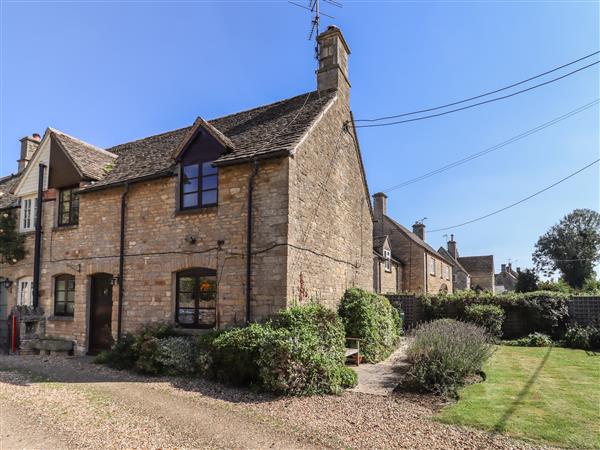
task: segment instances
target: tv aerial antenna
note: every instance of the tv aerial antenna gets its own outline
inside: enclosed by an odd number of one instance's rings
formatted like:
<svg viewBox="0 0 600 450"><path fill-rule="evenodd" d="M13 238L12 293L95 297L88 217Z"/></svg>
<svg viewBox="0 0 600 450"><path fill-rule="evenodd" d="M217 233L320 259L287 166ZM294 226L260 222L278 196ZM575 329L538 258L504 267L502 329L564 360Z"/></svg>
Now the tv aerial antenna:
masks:
<svg viewBox="0 0 600 450"><path fill-rule="evenodd" d="M335 20L335 17L323 12L321 8L321 0L307 0L308 6L303 5L294 1L289 0L289 3L293 5L304 9L310 11L311 15L311 26L308 38L310 40L315 39L315 58L318 63L319 50L317 38L320 32L320 25L321 15ZM340 1L334 0L322 0L326 4L340 8L344 7L343 6Z"/></svg>

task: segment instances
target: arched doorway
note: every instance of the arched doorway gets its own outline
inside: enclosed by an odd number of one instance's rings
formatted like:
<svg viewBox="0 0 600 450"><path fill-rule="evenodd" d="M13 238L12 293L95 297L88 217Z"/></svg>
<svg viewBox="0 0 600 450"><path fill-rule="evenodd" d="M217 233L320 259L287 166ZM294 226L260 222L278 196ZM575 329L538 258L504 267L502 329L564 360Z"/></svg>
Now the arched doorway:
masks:
<svg viewBox="0 0 600 450"><path fill-rule="evenodd" d="M112 275L104 273L99 273L91 276L90 295L89 338L88 354L96 354L101 351L109 349L113 342L111 330L112 314L112 287L111 283Z"/></svg>

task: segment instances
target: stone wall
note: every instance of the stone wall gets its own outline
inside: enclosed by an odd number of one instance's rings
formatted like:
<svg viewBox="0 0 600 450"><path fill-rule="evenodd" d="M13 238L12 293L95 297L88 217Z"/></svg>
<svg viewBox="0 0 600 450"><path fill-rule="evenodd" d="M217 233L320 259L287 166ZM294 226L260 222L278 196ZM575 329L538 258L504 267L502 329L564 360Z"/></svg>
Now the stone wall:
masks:
<svg viewBox="0 0 600 450"><path fill-rule="evenodd" d="M399 288L402 284L402 267L392 261L390 272L385 270L385 262L380 257L376 256L374 259L374 271L373 275L375 280L374 287L376 292L384 294L399 292Z"/></svg>
<svg viewBox="0 0 600 450"><path fill-rule="evenodd" d="M495 292L495 279L493 273L470 273L471 281L471 288L474 289L478 286L485 291Z"/></svg>
<svg viewBox="0 0 600 450"><path fill-rule="evenodd" d="M289 299L298 298L301 274L308 295L332 307L336 306L346 289L354 286L372 290L373 282L372 218L368 193L363 183L360 157L354 141L355 137L344 131L344 123L351 118L347 104L338 98L324 114L290 160L290 189L289 193L290 211L287 285Z"/></svg>

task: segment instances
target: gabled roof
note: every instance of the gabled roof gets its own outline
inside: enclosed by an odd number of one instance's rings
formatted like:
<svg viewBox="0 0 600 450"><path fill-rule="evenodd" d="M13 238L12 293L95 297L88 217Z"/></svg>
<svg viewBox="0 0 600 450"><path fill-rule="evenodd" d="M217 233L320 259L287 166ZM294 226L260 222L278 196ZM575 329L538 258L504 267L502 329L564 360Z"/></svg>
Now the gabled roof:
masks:
<svg viewBox="0 0 600 450"><path fill-rule="evenodd" d="M11 207L17 201L17 197L12 194L11 193L12 188L16 185L20 178L20 174L14 174L0 178L0 209L5 209Z"/></svg>
<svg viewBox="0 0 600 450"><path fill-rule="evenodd" d="M194 123L187 131L180 143L175 150L172 156L174 160L177 160L196 136L199 130L202 128L208 132L214 138L224 147L229 150L235 150L235 144L212 125L200 117L197 117Z"/></svg>
<svg viewBox="0 0 600 450"><path fill-rule="evenodd" d="M373 237L373 248L376 249L380 249L384 244L388 238L387 234L382 236L379 236Z"/></svg>
<svg viewBox="0 0 600 450"><path fill-rule="evenodd" d="M106 176L106 167L115 163L116 155L52 128L49 128L51 135L65 152L72 162L82 178L95 181L100 180Z"/></svg>
<svg viewBox="0 0 600 450"><path fill-rule="evenodd" d="M386 220L393 226L396 228L402 233L409 239L419 246L433 254L443 259L446 259L441 255L437 251L418 236L414 233L399 223L390 218L389 216L385 215L384 218Z"/></svg>
<svg viewBox="0 0 600 450"><path fill-rule="evenodd" d="M487 273L494 274L494 270L493 255L486 255L482 256L477 256L459 257L458 260L463 266L469 274Z"/></svg>
<svg viewBox="0 0 600 450"><path fill-rule="evenodd" d="M444 257L449 263L455 267L457 267L468 275L468 272L457 259L453 258L446 248L442 247L438 248L438 253Z"/></svg>
<svg viewBox="0 0 600 450"><path fill-rule="evenodd" d="M246 161L252 157L261 158L292 154L297 145L326 108L336 97L336 91L320 92L314 91L281 101L245 111L208 121L213 130L229 143L230 151L226 152L213 163L218 166ZM191 136L191 126L108 148L109 152L118 155L114 168L104 179L86 190L91 190L136 179L172 175L174 163L173 155L186 137Z"/></svg>

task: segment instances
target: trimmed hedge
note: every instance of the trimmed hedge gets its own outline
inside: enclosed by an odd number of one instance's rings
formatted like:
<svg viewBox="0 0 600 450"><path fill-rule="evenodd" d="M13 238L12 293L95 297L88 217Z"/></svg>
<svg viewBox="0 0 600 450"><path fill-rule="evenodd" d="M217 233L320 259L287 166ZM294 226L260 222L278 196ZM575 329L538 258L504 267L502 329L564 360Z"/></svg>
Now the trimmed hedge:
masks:
<svg viewBox="0 0 600 450"><path fill-rule="evenodd" d="M506 317L515 316L521 318L526 328L522 334L526 335L535 332L541 332L557 338L563 335L569 318L568 307L569 294L557 292L543 291L524 293L511 293L496 295L489 293L477 293L473 291L463 291L453 294L432 296L423 294L419 298L423 305L427 321L442 318L451 318L461 320L466 320L466 308L471 305L493 305L502 309Z"/></svg>
<svg viewBox="0 0 600 450"><path fill-rule="evenodd" d="M485 328L491 336L498 338L502 335L502 326L505 316L503 309L495 305L487 304L474 304L465 306L465 320Z"/></svg>
<svg viewBox="0 0 600 450"><path fill-rule="evenodd" d="M392 306L387 298L358 288L353 288L346 291L339 306L338 312L343 321L347 338L352 337L363 339L360 344L361 354L367 362L374 363L384 360L394 351L398 344L402 328L401 318L397 310Z"/></svg>
<svg viewBox="0 0 600 450"><path fill-rule="evenodd" d="M542 333L534 332L525 337L516 340L508 341L503 342L504 345L514 346L531 347L548 347L554 345L553 341L549 336Z"/></svg>

